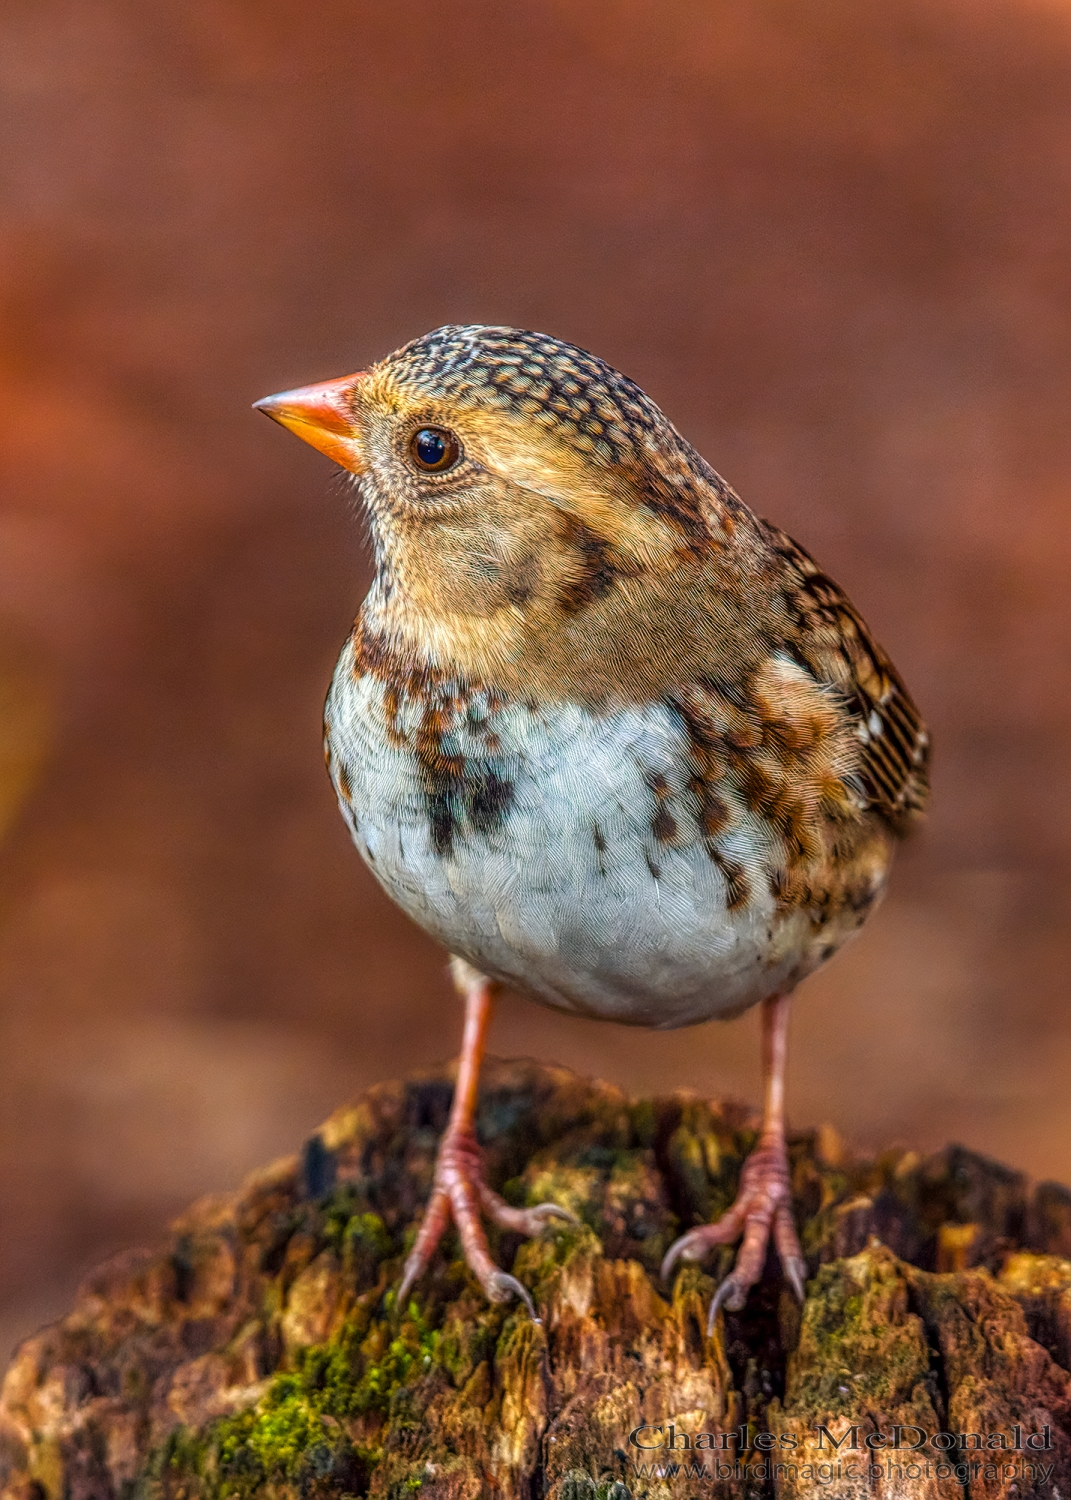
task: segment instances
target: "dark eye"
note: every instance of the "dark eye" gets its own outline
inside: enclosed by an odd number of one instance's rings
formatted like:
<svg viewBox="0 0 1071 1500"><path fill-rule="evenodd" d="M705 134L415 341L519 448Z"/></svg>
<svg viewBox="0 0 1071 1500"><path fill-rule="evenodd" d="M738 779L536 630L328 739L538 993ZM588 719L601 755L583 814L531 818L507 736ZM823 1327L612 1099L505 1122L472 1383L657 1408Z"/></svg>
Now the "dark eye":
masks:
<svg viewBox="0 0 1071 1500"><path fill-rule="evenodd" d="M428 472L442 472L453 467L461 456L460 442L450 430L436 427L427 427L418 430L410 441L410 454L417 467Z"/></svg>

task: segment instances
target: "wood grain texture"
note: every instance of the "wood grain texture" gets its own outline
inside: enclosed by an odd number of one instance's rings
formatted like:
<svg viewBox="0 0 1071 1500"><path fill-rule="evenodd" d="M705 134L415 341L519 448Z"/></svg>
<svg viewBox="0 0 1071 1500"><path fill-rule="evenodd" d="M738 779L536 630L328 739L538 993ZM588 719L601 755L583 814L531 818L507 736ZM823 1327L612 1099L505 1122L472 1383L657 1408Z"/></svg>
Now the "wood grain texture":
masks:
<svg viewBox="0 0 1071 1500"><path fill-rule="evenodd" d="M935 1469L945 1459L999 1463L996 1479L977 1473L970 1493L993 1498L1053 1493L1071 1480L1071 1193L1050 1183L1031 1193L1022 1175L957 1146L924 1160L897 1149L855 1158L828 1129L790 1137L793 1191L811 1278L802 1312L773 1275L707 1339L703 1330L713 1279L695 1266L660 1285L658 1259L677 1229L707 1219L730 1200L755 1127L745 1110L683 1094L639 1101L560 1069L492 1061L483 1076L477 1125L492 1182L517 1204L553 1197L582 1221L525 1243L500 1232L495 1252L531 1288L544 1321L487 1302L461 1262L442 1252L402 1315L389 1309L407 1235L423 1202L452 1092L447 1072L380 1086L331 1117L300 1154L255 1174L235 1196L197 1203L156 1250L124 1255L89 1278L71 1315L21 1346L0 1399L0 1493L4 1500L298 1500L421 1493L442 1500L487 1496L592 1500L675 1493L688 1476L638 1466L729 1461L730 1471L710 1492L726 1497L814 1494L806 1465L914 1459L931 1467L909 1492L936 1499L962 1493L958 1480ZM1007 1449L947 1454L927 1441L924 1451L887 1455L848 1444L833 1452L820 1428L843 1440L856 1423L864 1434L911 1423L923 1433L1006 1433ZM841 1480L832 1492L844 1496L903 1493L893 1481ZM790 1464L774 1477L731 1471L737 1462ZM1011 1446L1017 1425L1049 1443L1039 1451ZM640 1449L628 1435L650 1444L676 1429L676 1449ZM703 1432L714 1444L685 1449L678 1435ZM754 1446L759 1432L777 1435L775 1455ZM1046 1465L1045 1487L1021 1468L1027 1462ZM738 1452L741 1423L751 1432L747 1453Z"/></svg>

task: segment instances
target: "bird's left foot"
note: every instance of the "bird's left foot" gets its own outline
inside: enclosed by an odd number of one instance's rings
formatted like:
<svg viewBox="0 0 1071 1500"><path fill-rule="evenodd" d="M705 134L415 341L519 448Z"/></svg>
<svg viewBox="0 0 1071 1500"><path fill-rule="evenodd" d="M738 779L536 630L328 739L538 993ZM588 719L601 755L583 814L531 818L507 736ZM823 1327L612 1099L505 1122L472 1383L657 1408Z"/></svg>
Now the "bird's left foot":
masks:
<svg viewBox="0 0 1071 1500"><path fill-rule="evenodd" d="M793 1218L788 1160L783 1134L762 1139L743 1167L737 1198L718 1223L696 1227L675 1241L662 1262L661 1275L667 1281L677 1260L699 1261L713 1248L743 1238L733 1269L720 1284L711 1305L707 1332L712 1332L719 1307L725 1306L731 1311L739 1311L764 1268L769 1241L772 1236L785 1276L799 1300L803 1302L806 1267Z"/></svg>

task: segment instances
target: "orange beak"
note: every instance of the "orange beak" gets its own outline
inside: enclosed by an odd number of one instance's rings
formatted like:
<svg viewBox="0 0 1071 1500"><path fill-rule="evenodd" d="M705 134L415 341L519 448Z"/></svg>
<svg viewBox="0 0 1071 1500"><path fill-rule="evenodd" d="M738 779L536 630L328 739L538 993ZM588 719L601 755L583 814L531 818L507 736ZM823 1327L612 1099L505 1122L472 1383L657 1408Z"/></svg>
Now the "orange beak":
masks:
<svg viewBox="0 0 1071 1500"><path fill-rule="evenodd" d="M364 371L342 378L273 395L254 403L254 408L263 412L349 471L359 474L364 466L350 399L357 382L364 377Z"/></svg>

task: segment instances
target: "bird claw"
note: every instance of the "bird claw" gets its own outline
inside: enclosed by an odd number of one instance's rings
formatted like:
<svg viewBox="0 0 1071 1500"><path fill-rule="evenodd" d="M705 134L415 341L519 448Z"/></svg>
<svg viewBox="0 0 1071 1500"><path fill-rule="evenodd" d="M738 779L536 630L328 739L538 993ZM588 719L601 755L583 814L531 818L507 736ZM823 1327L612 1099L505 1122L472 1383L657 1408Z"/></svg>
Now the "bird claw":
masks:
<svg viewBox="0 0 1071 1500"><path fill-rule="evenodd" d="M719 1285L711 1302L708 1316L707 1329L708 1338L713 1336L718 1312L723 1306L729 1311L736 1312L741 1310L745 1304L748 1287L741 1284L731 1272Z"/></svg>
<svg viewBox="0 0 1071 1500"><path fill-rule="evenodd" d="M694 1263L703 1260L713 1243L710 1237L710 1230L719 1226L698 1226L680 1237L671 1245L661 1263L660 1274L662 1280L668 1282L673 1269L678 1260Z"/></svg>
<svg viewBox="0 0 1071 1500"><path fill-rule="evenodd" d="M577 1219L567 1208L548 1202L525 1210L512 1207L488 1187L483 1177L480 1148L471 1133L449 1131L440 1144L432 1193L415 1241L407 1258L395 1305L403 1309L409 1292L426 1268L451 1218L458 1231L466 1263L476 1276L489 1300L498 1304L514 1296L521 1298L534 1322L539 1322L530 1293L517 1278L497 1267L490 1257L486 1236L480 1218L480 1210L501 1227L529 1236L537 1234L551 1218L577 1223Z"/></svg>
<svg viewBox="0 0 1071 1500"><path fill-rule="evenodd" d="M529 1237L538 1235L550 1219L560 1219L574 1225L580 1223L575 1215L562 1206L548 1202L530 1208L518 1209L507 1204L497 1195L481 1184L480 1194L483 1207L488 1216L500 1227Z"/></svg>
<svg viewBox="0 0 1071 1500"><path fill-rule="evenodd" d="M579 1218L570 1210L561 1205L550 1202L545 1202L530 1210L533 1214L538 1215L544 1220L556 1217L577 1226L581 1223Z"/></svg>
<svg viewBox="0 0 1071 1500"><path fill-rule="evenodd" d="M707 1329L708 1336L713 1336L718 1310L724 1306L730 1313L743 1310L751 1283L731 1271L719 1285L710 1306ZM805 1283L806 1265L803 1260L788 1256L782 1262L783 1273L798 1301L803 1304L805 1300Z"/></svg>
<svg viewBox="0 0 1071 1500"><path fill-rule="evenodd" d="M542 1321L537 1314L532 1297L526 1287L513 1275L500 1270L491 1279L495 1295L488 1294L493 1302L506 1302L513 1296L518 1297L525 1305L533 1323L540 1326Z"/></svg>
<svg viewBox="0 0 1071 1500"><path fill-rule="evenodd" d="M580 1221L571 1211L550 1201L522 1211L531 1228L526 1231L530 1234L536 1233L549 1221L553 1219L559 1219L575 1226L579 1225Z"/></svg>
<svg viewBox="0 0 1071 1500"><path fill-rule="evenodd" d="M721 1307L736 1313L744 1307L749 1292L761 1276L771 1235L786 1279L799 1301L803 1303L806 1268L792 1216L788 1162L784 1141L775 1137L762 1142L745 1164L736 1201L716 1224L695 1227L673 1243L662 1262L662 1276L667 1281L678 1260L699 1261L714 1247L742 1238L735 1265L719 1286L712 1301L708 1321L708 1332L712 1332Z"/></svg>
<svg viewBox="0 0 1071 1500"><path fill-rule="evenodd" d="M806 1263L801 1259L790 1257L783 1260L783 1271L798 1301L803 1304L805 1300Z"/></svg>
<svg viewBox="0 0 1071 1500"><path fill-rule="evenodd" d="M411 1252L404 1269L402 1280L395 1295L394 1306L396 1312L400 1314L404 1312L407 1304L409 1294L424 1267L413 1263L413 1256Z"/></svg>

